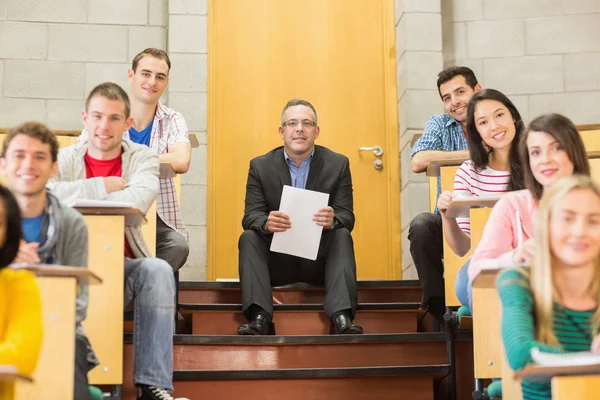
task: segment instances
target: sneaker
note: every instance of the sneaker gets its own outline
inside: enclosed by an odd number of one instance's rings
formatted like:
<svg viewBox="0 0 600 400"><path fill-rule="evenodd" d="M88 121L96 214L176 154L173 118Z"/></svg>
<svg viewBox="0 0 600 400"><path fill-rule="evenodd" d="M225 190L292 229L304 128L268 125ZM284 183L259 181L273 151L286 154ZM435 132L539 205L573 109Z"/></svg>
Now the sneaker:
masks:
<svg viewBox="0 0 600 400"><path fill-rule="evenodd" d="M166 389L152 386L142 385L138 385L138 393L137 400L190 400L186 398L173 398Z"/></svg>

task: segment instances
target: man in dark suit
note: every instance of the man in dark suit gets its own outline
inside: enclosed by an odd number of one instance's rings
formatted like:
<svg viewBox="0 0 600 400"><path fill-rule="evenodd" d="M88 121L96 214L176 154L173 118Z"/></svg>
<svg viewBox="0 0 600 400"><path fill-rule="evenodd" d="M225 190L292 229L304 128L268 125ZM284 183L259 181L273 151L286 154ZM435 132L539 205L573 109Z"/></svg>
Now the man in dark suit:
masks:
<svg viewBox="0 0 600 400"><path fill-rule="evenodd" d="M348 158L314 143L320 132L316 111L310 103L304 100L295 99L288 102L282 111L279 133L285 144L250 162L246 191L245 211L242 223L244 230L239 241L239 272L243 301L243 313L250 322L239 327L238 335L255 335L274 334L272 295L271 286L302 282L325 285L326 295L323 305L325 312L332 322L332 332L343 334L362 334L362 326L353 323L357 302L356 269L352 239L350 233L354 225L352 184ZM313 261L285 254L270 252L270 243L275 232L283 232L290 228L293 222L285 213L278 211L284 185L326 193L330 194L328 206L320 209L313 217L313 221L323 228L317 259Z"/></svg>

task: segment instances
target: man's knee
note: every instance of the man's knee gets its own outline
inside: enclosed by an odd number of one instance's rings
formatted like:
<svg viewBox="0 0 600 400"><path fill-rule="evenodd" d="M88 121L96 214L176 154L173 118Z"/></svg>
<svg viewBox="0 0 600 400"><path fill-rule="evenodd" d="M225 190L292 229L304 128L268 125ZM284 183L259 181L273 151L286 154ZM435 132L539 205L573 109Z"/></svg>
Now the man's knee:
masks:
<svg viewBox="0 0 600 400"><path fill-rule="evenodd" d="M411 222L409 228L409 233L408 237L410 241L411 240L416 237L421 237L424 235L428 235L435 226L438 225L438 218L435 214L431 213L421 213L414 218Z"/></svg>
<svg viewBox="0 0 600 400"><path fill-rule="evenodd" d="M250 244L256 243L258 240L262 240L262 239L259 234L255 231L251 229L250 229L243 231L241 235L238 242L238 247L241 248L245 245Z"/></svg>
<svg viewBox="0 0 600 400"><path fill-rule="evenodd" d="M145 283L156 287L161 288L161 292L165 292L174 294L175 286L172 267L167 262L159 258L145 258L138 268L140 268L139 275Z"/></svg>

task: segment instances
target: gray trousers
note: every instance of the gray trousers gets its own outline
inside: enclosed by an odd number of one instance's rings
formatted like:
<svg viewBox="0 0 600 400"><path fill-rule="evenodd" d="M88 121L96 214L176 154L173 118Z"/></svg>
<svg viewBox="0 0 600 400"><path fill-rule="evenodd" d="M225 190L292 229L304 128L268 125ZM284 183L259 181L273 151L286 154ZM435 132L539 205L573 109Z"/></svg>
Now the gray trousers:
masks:
<svg viewBox="0 0 600 400"><path fill-rule="evenodd" d="M357 302L356 268L352 238L348 230L343 227L332 231L324 231L321 240L317 260L313 261L279 253L270 252L270 238L266 239L258 233L252 230L245 230L239 238L239 272L242 295L242 308L246 318L250 318L248 309L252 304L256 304L272 315L273 311L272 296L272 286L303 282L324 286L326 293L323 305L326 315L330 318L335 312L349 309L354 318Z"/></svg>
<svg viewBox="0 0 600 400"><path fill-rule="evenodd" d="M156 240L156 257L165 260L172 268L175 273L179 269L186 263L189 253L189 246L184 236L174 230L164 223L157 213Z"/></svg>

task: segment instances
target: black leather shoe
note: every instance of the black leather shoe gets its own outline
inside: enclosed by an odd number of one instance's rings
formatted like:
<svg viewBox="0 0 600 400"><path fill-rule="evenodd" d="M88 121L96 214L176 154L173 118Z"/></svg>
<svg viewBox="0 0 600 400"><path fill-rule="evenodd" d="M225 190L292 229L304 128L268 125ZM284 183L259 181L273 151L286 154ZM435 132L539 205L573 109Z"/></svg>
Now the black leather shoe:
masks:
<svg viewBox="0 0 600 400"><path fill-rule="evenodd" d="M238 335L274 335L275 331L274 324L268 320L264 315L259 314L251 320L248 324L241 325L237 331Z"/></svg>
<svg viewBox="0 0 600 400"><path fill-rule="evenodd" d="M351 319L345 314L339 314L335 319L332 325L331 333L336 334L363 334L363 330L362 326L353 323Z"/></svg>

